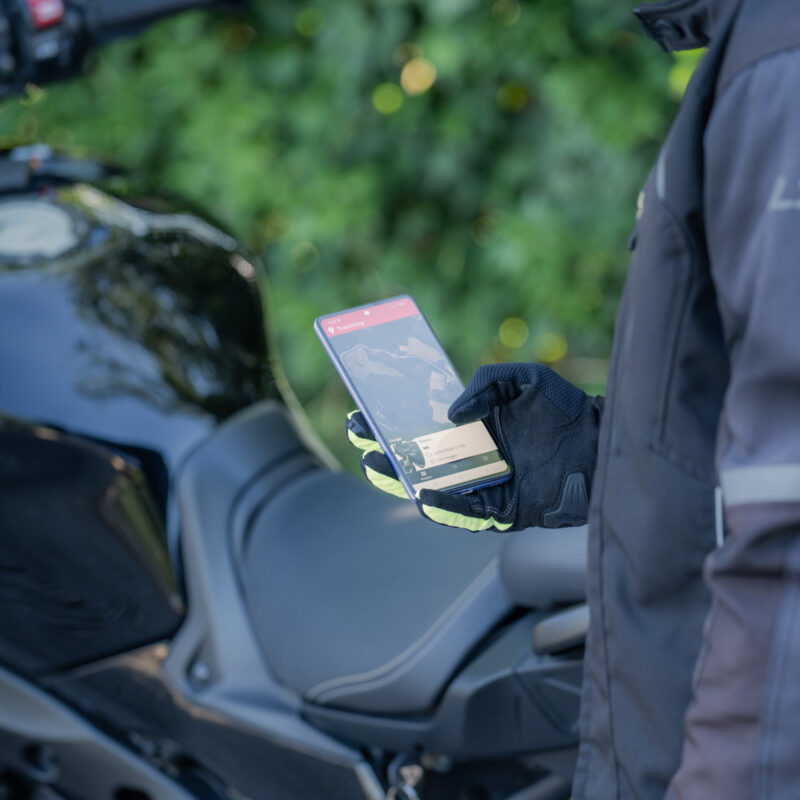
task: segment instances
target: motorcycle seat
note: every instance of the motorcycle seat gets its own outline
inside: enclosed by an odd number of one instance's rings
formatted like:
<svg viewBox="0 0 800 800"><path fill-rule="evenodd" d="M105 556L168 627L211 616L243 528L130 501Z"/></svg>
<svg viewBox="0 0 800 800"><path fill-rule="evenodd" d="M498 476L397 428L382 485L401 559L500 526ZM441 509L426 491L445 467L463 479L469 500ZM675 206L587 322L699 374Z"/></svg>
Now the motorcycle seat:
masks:
<svg viewBox="0 0 800 800"><path fill-rule="evenodd" d="M523 607L546 609L585 602L588 535L588 525L577 527L553 529L530 528L508 536L501 557L501 577L507 592L515 603Z"/></svg>
<svg viewBox="0 0 800 800"><path fill-rule="evenodd" d="M413 503L389 497L351 476L321 469L307 472L276 495L253 516L242 557L243 581L246 601L267 662L278 679L294 688L308 702L370 713L413 713L428 710L460 663L515 607L503 586L499 570L502 534L474 535L436 525L422 518Z"/></svg>
<svg viewBox="0 0 800 800"><path fill-rule="evenodd" d="M458 670L499 627L535 596L529 592L514 596L514 581L504 584L504 550L524 534L471 533L434 524L421 516L413 503L385 495L358 478L330 469L317 454L284 406L266 401L227 420L207 443L194 453L182 475L180 493L185 516L183 550L191 556L191 574L210 576L194 595L216 597L204 626L249 629L269 675L305 702L364 713L413 715L429 711ZM571 574L585 570L585 545L552 546L539 565L549 575L559 563ZM562 592L550 583L543 605L582 599L582 588L575 579ZM540 570L537 578L535 537L527 537L525 549L530 583L545 582ZM242 599L220 604L227 586ZM567 542L569 531L559 531L560 541ZM224 577L230 568L233 584ZM233 609L241 604L241 619Z"/></svg>

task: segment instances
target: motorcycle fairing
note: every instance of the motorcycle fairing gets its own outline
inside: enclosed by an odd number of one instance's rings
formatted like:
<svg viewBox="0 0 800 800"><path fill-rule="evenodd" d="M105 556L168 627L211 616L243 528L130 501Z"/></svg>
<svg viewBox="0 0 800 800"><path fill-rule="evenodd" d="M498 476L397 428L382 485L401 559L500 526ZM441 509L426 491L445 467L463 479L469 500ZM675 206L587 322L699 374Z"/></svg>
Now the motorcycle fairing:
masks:
<svg viewBox="0 0 800 800"><path fill-rule="evenodd" d="M129 454L46 426L27 425L0 414L0 663L28 676L44 675L162 640L179 629L184 606L166 549L163 518L153 498L140 461Z"/></svg>

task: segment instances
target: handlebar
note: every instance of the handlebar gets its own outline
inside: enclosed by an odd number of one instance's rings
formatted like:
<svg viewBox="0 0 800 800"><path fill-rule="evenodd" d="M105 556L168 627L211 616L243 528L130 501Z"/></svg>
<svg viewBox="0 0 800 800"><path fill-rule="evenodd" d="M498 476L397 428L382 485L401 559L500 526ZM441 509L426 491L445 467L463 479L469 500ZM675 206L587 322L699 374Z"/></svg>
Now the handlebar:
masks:
<svg viewBox="0 0 800 800"><path fill-rule="evenodd" d="M23 92L28 83L40 84L71 77L79 72L85 55L93 48L112 39L137 32L157 19L192 9L242 5L244 0L0 0L0 98Z"/></svg>

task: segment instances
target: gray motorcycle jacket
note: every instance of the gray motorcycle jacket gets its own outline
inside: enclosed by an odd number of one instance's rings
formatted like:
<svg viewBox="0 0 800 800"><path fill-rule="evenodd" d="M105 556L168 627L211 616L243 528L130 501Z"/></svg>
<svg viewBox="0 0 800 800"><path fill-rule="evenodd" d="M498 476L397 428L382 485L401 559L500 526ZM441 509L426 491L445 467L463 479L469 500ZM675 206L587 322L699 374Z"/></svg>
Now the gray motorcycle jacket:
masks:
<svg viewBox="0 0 800 800"><path fill-rule="evenodd" d="M709 45L642 194L633 255L616 327L590 512L588 595L591 614L581 716L581 741L573 800L794 800L800 797L800 2L796 0L674 0L645 6L637 11L649 34L668 50Z"/></svg>

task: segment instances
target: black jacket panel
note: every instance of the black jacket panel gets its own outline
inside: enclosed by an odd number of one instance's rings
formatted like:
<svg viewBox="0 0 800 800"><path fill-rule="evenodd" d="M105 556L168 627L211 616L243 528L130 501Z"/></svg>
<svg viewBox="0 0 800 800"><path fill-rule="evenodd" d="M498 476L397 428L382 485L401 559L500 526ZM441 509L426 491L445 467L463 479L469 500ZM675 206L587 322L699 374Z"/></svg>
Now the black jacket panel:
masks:
<svg viewBox="0 0 800 800"><path fill-rule="evenodd" d="M787 359L766 383L758 384L737 359L736 333L755 325L750 364L757 364L782 327L791 330L779 271L766 270L773 295L756 313L746 304L766 259L784 259L784 270L792 264L785 250L759 250L756 259L742 260L764 231L756 212L766 204L755 175L761 167L775 166L767 126L796 102L800 87L788 77L737 96L735 114L725 115L726 98L745 70L761 71L771 53L790 48L797 0L745 0L743 6L727 0L677 0L649 6L651 34L667 31L679 44L707 34L711 44L687 91L684 102L645 187L642 217L637 224L636 245L617 322L590 516L588 596L591 612L581 724L581 746L574 790L574 800L661 800L681 760L685 713L691 697L693 672L704 639L713 690L698 697L689 723L686 762L672 789L680 798L752 797L752 782L738 794L717 776L760 737L749 726L743 739L724 739L734 715L728 713L707 753L705 744L690 745L721 704L735 710L741 682L726 683L730 661L716 662L714 654L738 646L734 630L706 620L712 588L717 610L721 595L732 591L731 614L753 599L734 579L723 584L713 576L731 565L723 560L735 545L726 545L709 563L708 587L702 578L703 563L716 544L715 488L720 479L715 464L718 426L728 424L727 410L735 393L750 391L749 402L738 404L737 426L753 424L749 446L769 428L773 440L796 437L791 413L800 403L760 411L756 397L766 390L789 396L795 362ZM788 175L776 202L800 201L800 175ZM762 594L768 614L779 615L775 598L785 593L771 587ZM771 534L745 525L737 541ZM758 745L762 755L787 746L781 742ZM715 776L700 780L710 761L719 761ZM771 627L753 639L760 646L771 641ZM790 282L793 300L800 313L800 288ZM750 680L765 680L763 659ZM752 131L752 139L736 139L736 128ZM800 354L800 331L787 347ZM785 28L772 22L780 16L793 21ZM734 508L727 510L733 543ZM792 129L795 143L800 135L800 120ZM774 300L776 317L766 324ZM735 569L748 569L732 555ZM761 524L775 532L767 517Z"/></svg>
<svg viewBox="0 0 800 800"><path fill-rule="evenodd" d="M793 47L755 61L733 78L719 97L706 132L706 183L707 236L731 366L731 377L722 409L717 446L718 470L723 491L727 536L725 544L709 558L705 573L714 598L687 722L687 736L682 766L672 785L671 798L796 798L800 793L800 488L800 148L800 41Z"/></svg>

